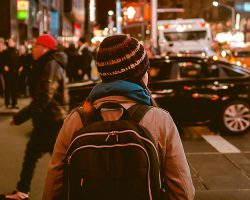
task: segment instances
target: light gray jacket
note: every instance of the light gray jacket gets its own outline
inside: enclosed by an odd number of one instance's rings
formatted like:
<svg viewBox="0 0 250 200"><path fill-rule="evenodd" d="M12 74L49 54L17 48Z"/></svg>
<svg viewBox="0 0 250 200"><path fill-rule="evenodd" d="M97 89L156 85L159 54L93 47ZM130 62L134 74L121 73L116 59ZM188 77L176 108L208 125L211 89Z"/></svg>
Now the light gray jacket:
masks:
<svg viewBox="0 0 250 200"><path fill-rule="evenodd" d="M170 200L193 200L195 191L192 181L189 167L185 155L178 131L169 113L162 109L158 108L151 108L145 115L141 121L140 124L146 127L152 134L155 140L157 147L159 153L164 180L166 180L168 189L168 196ZM43 196L43 200L59 200L62 191L63 183L63 161L68 147L72 139L73 133L83 127L79 114L76 112L72 112L65 120L63 126L60 130L48 168L48 171ZM112 101L113 102L117 102L123 105L126 109L136 103L136 102L121 96L112 96L108 97L102 98L94 102L94 106L98 107L103 103ZM120 114L119 112L113 113L111 115L112 110L101 114L105 120L114 120L118 118Z"/></svg>

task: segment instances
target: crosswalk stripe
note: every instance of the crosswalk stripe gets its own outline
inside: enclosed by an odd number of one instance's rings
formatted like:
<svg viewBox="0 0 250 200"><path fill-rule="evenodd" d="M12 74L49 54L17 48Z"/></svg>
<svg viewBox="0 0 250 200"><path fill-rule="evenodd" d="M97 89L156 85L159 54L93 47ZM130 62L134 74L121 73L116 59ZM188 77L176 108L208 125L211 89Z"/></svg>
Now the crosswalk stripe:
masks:
<svg viewBox="0 0 250 200"><path fill-rule="evenodd" d="M240 153L241 151L236 147L230 143L222 137L218 135L202 135L203 138L218 151L221 153Z"/></svg>

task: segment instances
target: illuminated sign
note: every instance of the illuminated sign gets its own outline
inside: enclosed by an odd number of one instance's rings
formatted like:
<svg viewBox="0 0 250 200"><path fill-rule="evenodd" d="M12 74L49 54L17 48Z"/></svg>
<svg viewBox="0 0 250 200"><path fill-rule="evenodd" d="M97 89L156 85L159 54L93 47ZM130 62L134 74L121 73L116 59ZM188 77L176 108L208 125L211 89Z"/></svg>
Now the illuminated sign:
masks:
<svg viewBox="0 0 250 200"><path fill-rule="evenodd" d="M18 1L17 2L17 19L20 20L24 20L28 19L29 15L29 1L25 0L20 0Z"/></svg>
<svg viewBox="0 0 250 200"><path fill-rule="evenodd" d="M23 1L18 1L17 4L17 10L24 10L28 11L29 9L29 2L27 1L21 0Z"/></svg>
<svg viewBox="0 0 250 200"><path fill-rule="evenodd" d="M244 3L244 11L249 12L250 12L250 3Z"/></svg>
<svg viewBox="0 0 250 200"><path fill-rule="evenodd" d="M235 7L236 9L237 10L246 12L250 12L250 3L246 2L247 3L237 3Z"/></svg>

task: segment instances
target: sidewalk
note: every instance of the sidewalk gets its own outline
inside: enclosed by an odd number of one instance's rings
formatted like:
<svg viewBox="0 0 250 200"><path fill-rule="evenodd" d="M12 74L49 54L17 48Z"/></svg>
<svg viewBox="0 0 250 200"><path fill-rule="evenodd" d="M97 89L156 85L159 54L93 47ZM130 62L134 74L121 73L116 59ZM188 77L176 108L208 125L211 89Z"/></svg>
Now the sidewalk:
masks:
<svg viewBox="0 0 250 200"><path fill-rule="evenodd" d="M9 109L5 108L4 102L4 98L2 97L0 97L0 115L12 115L16 113L21 109L27 105L28 105L31 99L29 98L18 98L18 105L19 109Z"/></svg>

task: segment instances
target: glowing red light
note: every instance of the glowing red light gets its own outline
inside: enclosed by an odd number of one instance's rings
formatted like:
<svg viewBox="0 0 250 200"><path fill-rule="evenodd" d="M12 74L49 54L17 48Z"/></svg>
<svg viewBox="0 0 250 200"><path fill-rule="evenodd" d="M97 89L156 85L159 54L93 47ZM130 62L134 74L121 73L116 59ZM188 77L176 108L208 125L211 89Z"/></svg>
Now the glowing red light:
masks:
<svg viewBox="0 0 250 200"><path fill-rule="evenodd" d="M185 85L183 87L184 90L190 90L190 87Z"/></svg>

